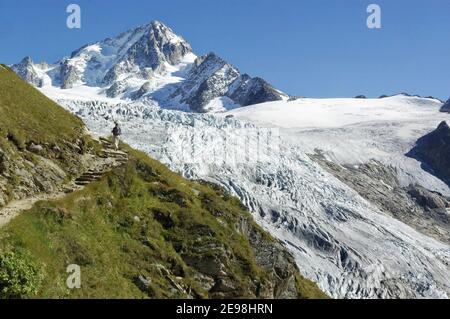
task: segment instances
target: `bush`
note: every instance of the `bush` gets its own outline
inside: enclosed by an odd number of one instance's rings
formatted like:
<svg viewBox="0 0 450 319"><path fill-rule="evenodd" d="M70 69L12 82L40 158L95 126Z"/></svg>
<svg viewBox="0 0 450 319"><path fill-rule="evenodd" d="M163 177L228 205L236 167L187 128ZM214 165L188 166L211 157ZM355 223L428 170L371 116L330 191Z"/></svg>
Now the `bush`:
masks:
<svg viewBox="0 0 450 319"><path fill-rule="evenodd" d="M25 137L17 131L9 131L7 137L9 141L13 142L16 147L20 150L24 150L26 146L26 144Z"/></svg>
<svg viewBox="0 0 450 319"><path fill-rule="evenodd" d="M15 252L0 253L0 298L4 299L7 298L24 298L36 294L40 285L42 282L43 276L38 266L30 259L25 255Z"/></svg>

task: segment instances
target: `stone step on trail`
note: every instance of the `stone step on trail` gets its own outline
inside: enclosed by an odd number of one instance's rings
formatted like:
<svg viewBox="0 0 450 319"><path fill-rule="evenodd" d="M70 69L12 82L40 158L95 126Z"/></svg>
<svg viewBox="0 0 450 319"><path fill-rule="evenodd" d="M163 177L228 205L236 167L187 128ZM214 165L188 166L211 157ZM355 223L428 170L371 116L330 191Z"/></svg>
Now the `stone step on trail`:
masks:
<svg viewBox="0 0 450 319"><path fill-rule="evenodd" d="M106 171L104 170L89 170L91 171L87 171L82 174L84 175L101 175Z"/></svg>
<svg viewBox="0 0 450 319"><path fill-rule="evenodd" d="M124 151L120 150L110 149L103 149L102 152L112 154L124 155L128 155L128 153Z"/></svg>
<svg viewBox="0 0 450 319"><path fill-rule="evenodd" d="M89 185L92 181L79 181L75 182L77 184L75 185L81 186L85 186Z"/></svg>
<svg viewBox="0 0 450 319"><path fill-rule="evenodd" d="M101 176L82 176L78 178L77 178L75 182L92 181L90 182L94 181L97 181L101 179Z"/></svg>
<svg viewBox="0 0 450 319"><path fill-rule="evenodd" d="M109 148L115 148L115 147L112 142L104 139L100 139L100 142L104 147Z"/></svg>
<svg viewBox="0 0 450 319"><path fill-rule="evenodd" d="M122 161L120 160L128 161L128 156L122 155L116 155L106 154L101 157L105 159L106 159L110 158L108 159L113 159L117 161Z"/></svg>
<svg viewBox="0 0 450 319"><path fill-rule="evenodd" d="M109 139L102 137L100 137L99 140L101 143L108 144L112 144L112 140L111 142Z"/></svg>
<svg viewBox="0 0 450 319"><path fill-rule="evenodd" d="M107 158L114 159L124 159L128 160L128 156L120 155L116 155L106 154L104 158L109 159Z"/></svg>
<svg viewBox="0 0 450 319"><path fill-rule="evenodd" d="M95 169L91 169L84 173L75 180L75 184L82 187L87 185L93 182L100 180L104 174L113 168L120 166L124 164L129 161L129 156L128 152L121 150L116 150L114 146L111 141L103 137L99 137L99 141L103 147L103 148L99 156L104 159L111 159L112 163L107 164L103 165L103 167Z"/></svg>

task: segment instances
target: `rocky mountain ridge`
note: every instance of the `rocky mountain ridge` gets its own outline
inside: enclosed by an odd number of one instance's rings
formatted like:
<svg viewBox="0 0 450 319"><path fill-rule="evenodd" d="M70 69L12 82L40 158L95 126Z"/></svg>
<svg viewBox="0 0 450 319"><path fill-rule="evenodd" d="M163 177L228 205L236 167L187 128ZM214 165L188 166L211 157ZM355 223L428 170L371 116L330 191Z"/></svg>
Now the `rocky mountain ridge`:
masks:
<svg viewBox="0 0 450 319"><path fill-rule="evenodd" d="M444 103L444 104L441 109L441 112L445 112L450 113L450 99L448 100Z"/></svg>
<svg viewBox="0 0 450 319"><path fill-rule="evenodd" d="M38 87L53 87L65 90L78 90L84 87L96 88L98 95L130 101L152 101L169 108L183 109L198 112L214 112L257 103L287 99L287 95L276 89L261 78L253 78L246 74L242 74L233 66L213 53L198 58L188 43L161 22L155 21L149 24L124 32L116 37L86 45L75 51L71 55L52 65L44 63L35 64L29 56L12 67L18 75L28 82Z"/></svg>

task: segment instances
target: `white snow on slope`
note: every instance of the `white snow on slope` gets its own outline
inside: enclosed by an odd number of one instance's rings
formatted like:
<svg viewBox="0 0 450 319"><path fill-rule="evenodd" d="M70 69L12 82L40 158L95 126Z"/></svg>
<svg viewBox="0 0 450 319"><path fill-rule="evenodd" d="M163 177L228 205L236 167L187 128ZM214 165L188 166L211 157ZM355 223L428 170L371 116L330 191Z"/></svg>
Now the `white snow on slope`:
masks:
<svg viewBox="0 0 450 319"><path fill-rule="evenodd" d="M226 97L221 97L213 99L208 105L204 107L205 111L209 113L215 113L226 112L224 111L235 109L240 107L240 105L239 105L229 98L225 96Z"/></svg>
<svg viewBox="0 0 450 319"><path fill-rule="evenodd" d="M431 113L435 113L443 103L437 100L403 96L399 95L382 99L310 99L306 98L287 102L283 101L271 102L245 107L228 112L238 117L249 120L256 123L259 122L265 125L270 124L281 127L286 128L318 129L323 128L338 128L354 124L373 122L399 121L404 122L409 120L420 119L423 115L427 116Z"/></svg>
<svg viewBox="0 0 450 319"><path fill-rule="evenodd" d="M443 103L437 100L398 95L388 98L378 99L301 99L290 102L275 102L246 107L230 111L225 115L233 115L237 118L264 126L280 127L286 140L299 147L308 154L314 154L316 149L320 149L329 161L341 164L352 164L356 165L374 160L397 168L400 181L404 186L414 183L418 183L431 190L437 191L450 196L450 189L442 181L422 170L421 163L404 155L413 148L417 139L435 129L442 120L450 121L450 115L438 111Z"/></svg>
<svg viewBox="0 0 450 319"><path fill-rule="evenodd" d="M397 147L407 149L421 133L433 130L446 115L436 112L436 101L401 97L375 101L342 101L310 100L320 109L320 116L308 116L306 111L290 112L297 102L279 102L277 113L272 102L233 111L228 114L242 119L227 118L223 115L193 114L165 110L145 105L59 100L71 111L81 116L94 133L105 135L110 134L112 118L121 119L125 141L149 154L189 178L200 178L220 184L240 198L251 211L259 224L283 241L294 255L303 274L317 282L323 290L337 298L422 297L448 298L450 294L450 247L420 233L391 217L385 215L347 186L325 171L306 155L316 147L325 148L330 155L349 152L348 147L357 147L360 154L370 145L368 159L376 155L386 160L391 150L395 158L404 157ZM239 163L201 160L216 157L217 145L225 140L238 140L249 129L258 128L251 122L282 126L280 150L261 161L247 161L241 143L226 143L227 152L242 155ZM257 129L257 134L247 134L247 145L254 147L262 136ZM443 188L435 179L422 171L426 182ZM362 107L365 120L358 122L356 102ZM409 178L415 179L417 175L415 171ZM411 168L407 163L405 175ZM301 124L303 115L308 120ZM347 154L342 160L351 158Z"/></svg>

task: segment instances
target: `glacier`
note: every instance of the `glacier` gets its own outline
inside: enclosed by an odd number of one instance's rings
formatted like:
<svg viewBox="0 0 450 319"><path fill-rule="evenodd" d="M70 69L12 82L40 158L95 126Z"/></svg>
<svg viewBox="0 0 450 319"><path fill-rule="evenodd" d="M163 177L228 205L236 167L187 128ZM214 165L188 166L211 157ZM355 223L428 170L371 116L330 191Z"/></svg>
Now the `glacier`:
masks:
<svg viewBox="0 0 450 319"><path fill-rule="evenodd" d="M125 142L147 153L188 178L206 180L220 185L242 200L252 213L257 222L286 245L294 256L303 274L318 283L321 288L334 298L448 298L450 294L450 246L423 234L382 211L324 169L308 155L320 148L332 160L338 163L351 162L354 166L374 158L397 166L405 184L415 181L431 189L436 189L450 195L448 187L435 177L422 170L416 162L403 154L423 132L429 131L443 119L450 120L450 116L437 112L441 105L438 101L400 96L386 99L361 101L352 99L337 100L307 100L268 103L242 108L219 114L200 114L161 109L156 105L108 101L82 101L62 99L56 95L52 98L83 119L94 133L100 135L110 135L112 119L122 122ZM257 152L251 149L266 137L264 127L278 132L272 142L278 145L274 151L254 159L248 159ZM218 147L224 140L239 141L244 134L249 150L244 151L242 143L226 143L227 153L237 155L238 161L227 161L223 155L217 156ZM317 108L318 116L308 118L303 108Z"/></svg>

